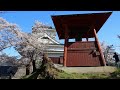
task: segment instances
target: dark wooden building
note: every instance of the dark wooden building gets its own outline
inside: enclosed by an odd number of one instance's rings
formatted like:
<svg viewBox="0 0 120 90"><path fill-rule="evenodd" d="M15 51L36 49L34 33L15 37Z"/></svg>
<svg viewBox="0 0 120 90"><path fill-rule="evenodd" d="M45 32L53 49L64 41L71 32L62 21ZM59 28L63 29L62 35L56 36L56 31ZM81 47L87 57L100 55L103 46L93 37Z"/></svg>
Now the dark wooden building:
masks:
<svg viewBox="0 0 120 90"><path fill-rule="evenodd" d="M63 65L66 66L105 66L106 64L105 60L104 59L103 54L101 50L100 44L98 40L97 34L100 29L109 17L110 16L112 12L106 12L104 13L98 13L82 14L64 15L58 15L52 16L52 19L59 37L59 39L65 39L64 48L64 54ZM69 39L75 39L75 42L69 42ZM94 41L89 41L89 38L94 38ZM86 41L82 41L83 38L86 38Z"/></svg>

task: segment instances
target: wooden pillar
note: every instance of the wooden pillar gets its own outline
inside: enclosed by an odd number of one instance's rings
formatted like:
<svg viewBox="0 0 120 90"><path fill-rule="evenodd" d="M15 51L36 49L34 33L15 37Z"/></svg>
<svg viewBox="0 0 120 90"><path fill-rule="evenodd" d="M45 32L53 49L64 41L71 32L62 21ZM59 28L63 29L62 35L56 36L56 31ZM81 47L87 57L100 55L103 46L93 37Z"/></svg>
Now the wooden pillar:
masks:
<svg viewBox="0 0 120 90"><path fill-rule="evenodd" d="M65 35L64 48L64 59L63 66L67 67L66 66L67 56L67 49L68 37L68 30L66 25L65 27Z"/></svg>
<svg viewBox="0 0 120 90"><path fill-rule="evenodd" d="M89 37L88 36L90 29L89 30L86 35L86 39L88 42Z"/></svg>
<svg viewBox="0 0 120 90"><path fill-rule="evenodd" d="M95 40L96 40L100 54L103 61L104 66L106 66L106 63L101 49L100 44L98 40L97 33L96 35L96 30L94 29Z"/></svg>
<svg viewBox="0 0 120 90"><path fill-rule="evenodd" d="M88 38L85 39L88 41Z"/></svg>
<svg viewBox="0 0 120 90"><path fill-rule="evenodd" d="M88 42L88 37L86 35L86 39Z"/></svg>

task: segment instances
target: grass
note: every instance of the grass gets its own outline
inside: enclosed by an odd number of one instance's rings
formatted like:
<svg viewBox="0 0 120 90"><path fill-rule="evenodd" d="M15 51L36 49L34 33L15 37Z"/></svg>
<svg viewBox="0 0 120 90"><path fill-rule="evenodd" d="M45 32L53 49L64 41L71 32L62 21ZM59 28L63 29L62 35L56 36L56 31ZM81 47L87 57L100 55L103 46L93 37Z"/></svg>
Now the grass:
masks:
<svg viewBox="0 0 120 90"><path fill-rule="evenodd" d="M112 73L86 73L88 74L84 73L83 74L77 73L70 73L72 74L64 72L59 72L56 77L56 79L120 79L120 69L118 69L118 70ZM36 79L36 78L38 75L38 73L33 73L33 74L21 77L21 79Z"/></svg>
<svg viewBox="0 0 120 90"><path fill-rule="evenodd" d="M25 76L24 76L20 79L120 79L120 69L119 68L115 71L112 73L68 73L62 70L57 69L53 67L52 67L51 63L49 63L51 64L47 63L43 65L42 65L40 70L38 70L35 72L29 75Z"/></svg>
<svg viewBox="0 0 120 90"><path fill-rule="evenodd" d="M118 68L115 72L111 73L109 78L112 79L120 79L120 68Z"/></svg>
<svg viewBox="0 0 120 90"><path fill-rule="evenodd" d="M77 73L73 73L69 74L65 72L62 72L58 74L57 78L60 79L108 79L109 77L110 76L106 73L102 74L104 73L87 73L89 74L82 73L84 74Z"/></svg>
<svg viewBox="0 0 120 90"><path fill-rule="evenodd" d="M120 79L120 69L117 69L115 72L111 73L85 73L79 74L81 73L67 73L63 71L64 72L58 72L55 79ZM36 79L39 74L39 72L34 72L36 73L33 73L29 75L21 77L21 79Z"/></svg>

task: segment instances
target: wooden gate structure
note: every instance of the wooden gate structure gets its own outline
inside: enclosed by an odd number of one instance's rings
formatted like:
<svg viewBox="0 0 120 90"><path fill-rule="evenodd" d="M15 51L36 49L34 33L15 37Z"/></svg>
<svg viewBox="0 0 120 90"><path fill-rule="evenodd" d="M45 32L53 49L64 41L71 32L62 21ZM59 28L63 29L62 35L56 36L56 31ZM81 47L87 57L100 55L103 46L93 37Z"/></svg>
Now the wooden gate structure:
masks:
<svg viewBox="0 0 120 90"><path fill-rule="evenodd" d="M64 15L57 15L51 16L57 32L59 37L59 39L65 39L64 48L64 54L63 65L66 66L105 66L106 64L98 39L97 34L100 29L101 28L112 13L113 12L107 12L103 13L98 13L82 14ZM69 42L69 39L75 39L75 42ZM90 41L89 38L94 38L94 41ZM83 38L86 38L86 41L82 41Z"/></svg>

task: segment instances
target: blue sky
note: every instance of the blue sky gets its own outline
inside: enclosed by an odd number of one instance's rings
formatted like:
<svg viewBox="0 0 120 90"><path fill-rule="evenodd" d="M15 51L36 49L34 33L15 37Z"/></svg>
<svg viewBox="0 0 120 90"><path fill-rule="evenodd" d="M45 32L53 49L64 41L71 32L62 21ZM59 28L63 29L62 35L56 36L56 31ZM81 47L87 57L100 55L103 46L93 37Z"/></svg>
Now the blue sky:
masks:
<svg viewBox="0 0 120 90"><path fill-rule="evenodd" d="M44 24L51 25L53 28L54 26L54 25L51 18L51 15L60 15L73 14L90 13L106 12L108 11L8 11L8 12L1 14L0 13L0 17L2 17L6 19L8 21L12 23L16 23L17 24L21 27L22 31L26 32L31 33L31 28L34 24L34 21L37 20L43 22ZM106 22L102 27L98 33L98 35L97 33L100 42L104 41L109 45L113 44L114 45L117 52L120 53L120 48L119 48L115 46L120 46L120 39L117 38L117 35L120 35L120 11L113 11L112 15L109 18ZM10 49L5 50L6 53L13 56L14 55L18 55L12 48ZM56 38L59 42L63 43L63 40L59 40L57 36Z"/></svg>

